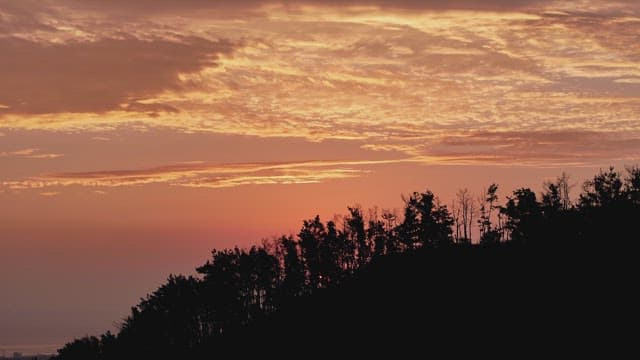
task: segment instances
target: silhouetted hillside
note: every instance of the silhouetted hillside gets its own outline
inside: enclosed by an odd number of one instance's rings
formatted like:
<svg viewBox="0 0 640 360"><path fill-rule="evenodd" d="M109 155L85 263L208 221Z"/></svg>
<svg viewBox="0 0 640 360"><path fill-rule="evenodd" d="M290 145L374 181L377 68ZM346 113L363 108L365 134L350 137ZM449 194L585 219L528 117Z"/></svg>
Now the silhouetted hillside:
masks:
<svg viewBox="0 0 640 360"><path fill-rule="evenodd" d="M350 282L338 288L323 291L288 307L262 323L226 338L205 353L215 353L215 349L242 356L257 355L293 358L305 353L330 357L351 356L375 356L382 353L408 356L417 354L436 355L444 351L452 355L503 354L513 356L560 354L571 355L575 347L589 347L589 341L602 342L609 331L614 331L615 320L608 317L617 311L609 296L614 296L617 285L607 279L597 277L619 276L607 269L596 269L593 263L599 257L579 259L557 255L548 256L522 245L498 245L488 248L424 249L375 262Z"/></svg>
<svg viewBox="0 0 640 360"><path fill-rule="evenodd" d="M547 185L540 201L530 189L518 189L500 205L497 184L490 185L475 209L460 195L452 215L431 192L415 193L406 199L402 219L389 212L372 213L366 221L360 208L350 208L342 224L324 223L318 217L305 221L297 237L286 236L257 248L213 251L211 260L197 269L199 277L173 276L155 292L142 299L122 325L119 333L75 340L59 351L58 359L194 359L261 356L283 358L366 356L386 355L408 357L435 354L520 357L536 355L540 357L573 356L584 352L611 357L620 346L606 346L606 353L595 353L611 340L628 342L622 329L628 324L636 276L635 253L629 250L638 238L636 224L640 217L640 170L631 167L624 178L612 168L586 182L577 204L569 201L566 175ZM480 239L474 242L469 227L475 217Z"/></svg>

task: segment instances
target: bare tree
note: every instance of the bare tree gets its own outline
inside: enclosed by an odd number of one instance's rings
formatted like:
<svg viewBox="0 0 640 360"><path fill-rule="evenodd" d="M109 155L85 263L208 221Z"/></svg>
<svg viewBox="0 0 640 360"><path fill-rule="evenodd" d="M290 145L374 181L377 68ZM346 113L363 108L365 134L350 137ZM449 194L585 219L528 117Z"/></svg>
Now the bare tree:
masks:
<svg viewBox="0 0 640 360"><path fill-rule="evenodd" d="M564 210L571 208L570 191L574 186L569 184L570 176L564 172L563 172L561 176L557 178L557 185L559 189L562 208Z"/></svg>
<svg viewBox="0 0 640 360"><path fill-rule="evenodd" d="M473 215L475 208L474 201L468 189L467 188L458 190L456 196L456 201L458 205L458 211L460 212L462 219L462 233L464 241L471 242L471 231L473 220Z"/></svg>
<svg viewBox="0 0 640 360"><path fill-rule="evenodd" d="M568 210L572 205L570 197L570 192L574 185L569 184L569 175L563 172L561 176L557 177L555 181L546 181L544 185L543 202L547 208L555 211Z"/></svg>
<svg viewBox="0 0 640 360"><path fill-rule="evenodd" d="M455 231L454 239L456 243L462 242L461 241L461 229L462 225L461 223L462 219L461 214L461 208L458 206L456 206L456 202L457 201L453 200L451 206L451 213L454 221Z"/></svg>
<svg viewBox="0 0 640 360"><path fill-rule="evenodd" d="M468 229L468 242L472 244L472 228L474 217L476 213L476 204L472 197L470 195L469 197L468 206L468 210L467 214L468 218L468 226L466 226Z"/></svg>

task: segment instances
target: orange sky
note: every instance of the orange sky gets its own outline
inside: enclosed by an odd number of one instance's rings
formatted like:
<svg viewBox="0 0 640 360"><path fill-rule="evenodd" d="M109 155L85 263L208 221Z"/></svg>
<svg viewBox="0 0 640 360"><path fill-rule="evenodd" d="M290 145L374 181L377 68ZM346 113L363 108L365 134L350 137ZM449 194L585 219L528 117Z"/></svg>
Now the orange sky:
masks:
<svg viewBox="0 0 640 360"><path fill-rule="evenodd" d="M502 184L502 195L521 185L540 190L542 183L566 170L576 184L603 166L637 164L640 155L640 3L634 0L557 2L548 0L426 1L411 0L293 1L240 0L231 5L209 0L60 1L0 0L0 287L0 350L48 351L73 337L108 330L140 297L161 283L168 274L189 272L207 258L210 248L256 243L263 237L297 231L300 220L319 213L327 220L351 205L401 207L400 194L430 188L447 204L457 189L465 186L477 193L492 180Z"/></svg>

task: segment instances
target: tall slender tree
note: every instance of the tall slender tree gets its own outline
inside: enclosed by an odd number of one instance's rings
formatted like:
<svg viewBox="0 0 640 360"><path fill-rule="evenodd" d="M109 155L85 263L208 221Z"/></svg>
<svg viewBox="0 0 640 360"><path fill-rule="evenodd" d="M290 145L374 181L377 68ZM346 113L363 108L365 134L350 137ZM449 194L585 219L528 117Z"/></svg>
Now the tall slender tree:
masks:
<svg viewBox="0 0 640 360"><path fill-rule="evenodd" d="M305 273L297 241L291 236L281 236L279 243L283 257L284 277L281 290L285 298L289 298L298 296L302 294L304 288L305 278Z"/></svg>
<svg viewBox="0 0 640 360"><path fill-rule="evenodd" d="M320 244L326 236L326 231L324 225L320 220L320 216L317 216L313 219L303 221L303 226L298 235L300 242L301 251L309 287L311 291L318 288L320 284L321 269L320 264Z"/></svg>
<svg viewBox="0 0 640 360"><path fill-rule="evenodd" d="M356 243L358 265L361 266L365 264L370 260L371 254L371 246L366 235L365 224L361 208L356 206L357 207L348 207L349 212L349 216L347 219L347 226L351 239Z"/></svg>
<svg viewBox="0 0 640 360"><path fill-rule="evenodd" d="M499 228L493 228L493 224L492 222L494 211L499 208L497 202L498 198L497 191L499 186L493 182L485 191L484 196L480 198L481 205L480 206L480 217L479 221L481 237L480 242L486 244L495 243L500 242L501 233Z"/></svg>

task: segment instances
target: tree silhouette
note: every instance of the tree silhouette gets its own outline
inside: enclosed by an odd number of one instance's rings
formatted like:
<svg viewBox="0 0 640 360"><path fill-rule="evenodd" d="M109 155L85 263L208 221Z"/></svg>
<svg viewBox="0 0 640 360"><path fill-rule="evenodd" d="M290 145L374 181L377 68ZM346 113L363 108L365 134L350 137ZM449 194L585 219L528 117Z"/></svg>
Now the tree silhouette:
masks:
<svg viewBox="0 0 640 360"><path fill-rule="evenodd" d="M327 287L334 283L338 283L342 277L341 265L340 263L341 241L339 238L335 223L332 221L328 221L326 228L326 234L323 241L319 244L320 268L321 279L320 283L321 287Z"/></svg>
<svg viewBox="0 0 640 360"><path fill-rule="evenodd" d="M455 232L454 233L454 241L458 243L462 243L466 241L466 237L463 237L461 229L463 228L462 219L461 208L456 205L456 201L453 199L451 206L451 215L453 219L454 223Z"/></svg>
<svg viewBox="0 0 640 360"><path fill-rule="evenodd" d="M524 188L513 191L514 196L509 198L505 206L500 211L507 216L507 220L505 226L509 233L512 241L519 242L525 242L527 239L536 238L535 232L539 229L542 212L539 204L533 191L527 188Z"/></svg>
<svg viewBox="0 0 640 360"><path fill-rule="evenodd" d="M385 244L386 254L395 254L401 252L401 242L399 241L398 228L397 222L398 216L393 212L389 210L384 210L382 216L385 228L385 236L386 240Z"/></svg>
<svg viewBox="0 0 640 360"><path fill-rule="evenodd" d="M297 243L292 236L282 236L279 241L279 244L282 250L283 263L284 267L284 278L282 282L282 291L285 299L289 299L301 295L304 289L305 277L304 269Z"/></svg>
<svg viewBox="0 0 640 360"><path fill-rule="evenodd" d="M462 227L463 232L463 236L460 242L465 243L472 243L472 238L471 231L474 218L475 208L473 198L468 189L465 188L458 191L456 195L457 207L459 211L461 219L460 219Z"/></svg>
<svg viewBox="0 0 640 360"><path fill-rule="evenodd" d="M367 237L369 242L374 244L373 257L378 258L385 254L388 241L384 226L384 222L380 220L375 219L370 221L367 231Z"/></svg>
<svg viewBox="0 0 640 360"><path fill-rule="evenodd" d="M640 166L627 167L627 177L624 184L624 190L632 204L636 205L640 205Z"/></svg>
<svg viewBox="0 0 640 360"><path fill-rule="evenodd" d="M492 219L492 215L494 210L498 209L497 203L498 197L497 195L498 185L493 182L486 190L484 195L480 200L480 218L478 222L480 226L480 242L483 244L494 244L500 242L501 236L500 228L493 228Z"/></svg>
<svg viewBox="0 0 640 360"><path fill-rule="evenodd" d="M305 267L309 290L311 291L318 288L320 284L321 276L320 244L326 236L326 231L324 225L320 220L319 216L317 216L313 219L304 221L301 229L298 235L302 252L303 263Z"/></svg>
<svg viewBox="0 0 640 360"><path fill-rule="evenodd" d="M346 220L347 229L350 240L356 244L357 257L358 265L361 266L365 264L370 260L371 252L371 247L366 235L365 224L362 211L359 207L348 207L349 215Z"/></svg>
<svg viewBox="0 0 640 360"><path fill-rule="evenodd" d="M594 289L592 283L602 278L615 283L616 277L604 277L602 268L592 269L595 265L611 258L611 253L635 242L637 220L640 216L640 167L627 167L624 176L613 168L600 172L585 183L575 206L569 196L569 177L564 173L553 182L545 183L540 199L530 188L516 189L500 207L496 184L491 184L479 200L480 246L470 243L475 210L471 194L465 189L459 191L453 204L455 218L432 192L414 193L404 199L404 218L384 209L380 219L374 209L365 223L360 207L350 207L343 221L322 223L319 216L304 222L297 236L286 235L256 247L212 250L211 259L196 269L198 276L172 275L156 290L139 301L123 321L117 334L106 333L98 337L88 336L72 341L58 350L58 360L189 359L247 355L250 350L279 355L298 355L342 346L357 347L361 354L385 344L397 351L450 332L457 343L471 341L458 335L475 326L472 337L483 332L479 324L502 322L504 340L521 330L533 337L530 326L547 311L563 310L556 318L568 316L557 295L576 286L576 280L583 276L590 289L570 303L582 302ZM412 323L411 329L424 331L416 341L409 340L412 332L402 333L403 323ZM294 351L298 345L305 346L305 351ZM625 269L614 275L633 273ZM392 339L397 331L403 335Z"/></svg>
<svg viewBox="0 0 640 360"><path fill-rule="evenodd" d="M612 166L606 171L602 171L591 180L585 182L583 188L583 194L580 195L580 205L583 207L593 207L608 206L613 204L623 198L623 182L620 173L616 171Z"/></svg>
<svg viewBox="0 0 640 360"><path fill-rule="evenodd" d="M560 187L556 184L550 182L545 184L545 188L542 199L543 206L547 214L556 214L563 209L563 204Z"/></svg>
<svg viewBox="0 0 640 360"><path fill-rule="evenodd" d="M99 339L94 336L90 336L79 339L77 339L58 350L58 358L62 359L77 360L86 360L99 359L102 354L102 347Z"/></svg>
<svg viewBox="0 0 640 360"><path fill-rule="evenodd" d="M452 231L451 227L454 223L453 219L450 215L446 206L437 204L434 194L430 191L422 193L413 193L409 198L405 200L405 217L404 221L401 225L401 237L404 238L404 243L410 248L419 248L425 246L443 246L452 243Z"/></svg>
<svg viewBox="0 0 640 360"><path fill-rule="evenodd" d="M413 249L421 245L420 240L420 229L418 207L421 195L415 191L408 199L403 199L405 202L404 215L404 219L399 228L400 241L404 246L405 249Z"/></svg>

